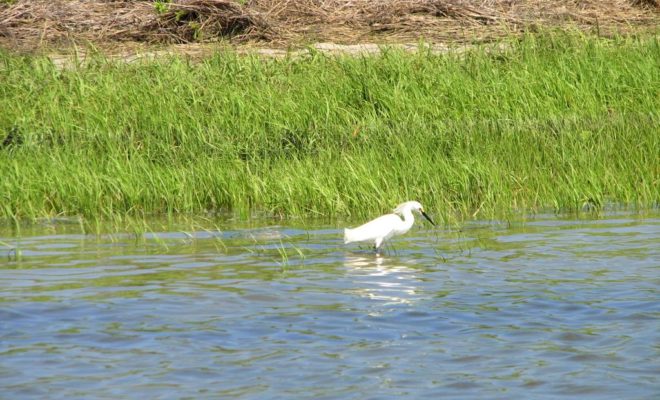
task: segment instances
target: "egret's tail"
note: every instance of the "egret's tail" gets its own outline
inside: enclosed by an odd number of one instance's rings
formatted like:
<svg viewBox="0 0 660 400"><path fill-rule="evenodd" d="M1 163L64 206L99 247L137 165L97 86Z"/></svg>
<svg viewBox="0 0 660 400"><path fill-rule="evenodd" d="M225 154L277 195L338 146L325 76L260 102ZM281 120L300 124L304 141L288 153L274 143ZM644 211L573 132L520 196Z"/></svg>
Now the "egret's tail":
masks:
<svg viewBox="0 0 660 400"><path fill-rule="evenodd" d="M344 231L344 244L347 244L355 241L355 239L353 233L353 229L345 228Z"/></svg>

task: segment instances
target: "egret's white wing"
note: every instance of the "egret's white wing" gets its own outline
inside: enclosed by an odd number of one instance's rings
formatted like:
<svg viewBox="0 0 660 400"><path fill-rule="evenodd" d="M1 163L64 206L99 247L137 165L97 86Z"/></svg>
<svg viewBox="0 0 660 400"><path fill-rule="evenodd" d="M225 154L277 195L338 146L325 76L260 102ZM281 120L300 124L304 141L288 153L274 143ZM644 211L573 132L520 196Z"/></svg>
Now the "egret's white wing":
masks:
<svg viewBox="0 0 660 400"><path fill-rule="evenodd" d="M390 237L398 226L399 227L403 222L401 218L394 214L388 214L379 217L356 228L346 230L345 237L345 243L365 241L372 241L381 238L385 239Z"/></svg>

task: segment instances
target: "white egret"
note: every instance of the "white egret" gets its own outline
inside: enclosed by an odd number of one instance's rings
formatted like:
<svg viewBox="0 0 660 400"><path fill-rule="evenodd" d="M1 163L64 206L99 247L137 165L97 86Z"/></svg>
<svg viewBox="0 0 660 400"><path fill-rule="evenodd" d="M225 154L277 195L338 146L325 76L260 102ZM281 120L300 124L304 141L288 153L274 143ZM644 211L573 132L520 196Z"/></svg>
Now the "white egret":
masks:
<svg viewBox="0 0 660 400"><path fill-rule="evenodd" d="M422 205L416 201L408 201L399 205L394 209L392 214L387 214L379 217L356 228L351 229L349 228L344 229L344 243L373 241L375 250L378 253L383 242L393 236L405 234L412 226L414 222L414 218L413 211L417 211L428 220L434 226L436 225L424 211Z"/></svg>

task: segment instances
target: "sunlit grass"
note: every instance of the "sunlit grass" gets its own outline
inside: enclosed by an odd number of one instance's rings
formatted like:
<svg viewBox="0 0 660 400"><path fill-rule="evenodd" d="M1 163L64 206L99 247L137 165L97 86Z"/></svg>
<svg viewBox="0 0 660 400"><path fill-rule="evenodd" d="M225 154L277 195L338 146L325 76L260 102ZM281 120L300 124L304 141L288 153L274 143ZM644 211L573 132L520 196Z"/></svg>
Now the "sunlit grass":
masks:
<svg viewBox="0 0 660 400"><path fill-rule="evenodd" d="M405 199L418 199L441 221L464 216L491 217L518 211L598 209L611 203L634 207L656 206L660 200L659 132L660 45L656 39L623 38L608 40L558 33L527 37L504 50L485 47L465 53L431 54L423 49L413 55L391 50L378 57L330 57L320 54L280 60L221 53L195 64L178 57L140 64L113 63L100 59L71 70L58 70L46 58L0 55L0 218L17 220L59 215L80 215L88 221L167 214L203 214L228 211L245 218L255 211L283 215L359 218L387 210Z"/></svg>

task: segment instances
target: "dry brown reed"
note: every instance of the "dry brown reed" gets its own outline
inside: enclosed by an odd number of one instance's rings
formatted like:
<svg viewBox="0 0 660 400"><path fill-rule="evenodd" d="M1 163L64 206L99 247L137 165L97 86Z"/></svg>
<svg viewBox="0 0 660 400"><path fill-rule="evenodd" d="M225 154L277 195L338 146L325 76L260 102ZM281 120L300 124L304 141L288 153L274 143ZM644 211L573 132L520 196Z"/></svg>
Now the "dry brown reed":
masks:
<svg viewBox="0 0 660 400"><path fill-rule="evenodd" d="M589 0L573 1L551 0L382 0L254 0L243 2L220 0L177 0L157 3L152 0L19 0L0 4L0 45L19 48L87 42L99 45L121 42L162 43L183 43L228 40L235 43L248 41L278 46L288 46L314 42L358 43L365 42L413 42L421 39L437 42L455 41L466 42L489 40L529 30L570 26L605 34L658 28L660 7L657 0Z"/></svg>

